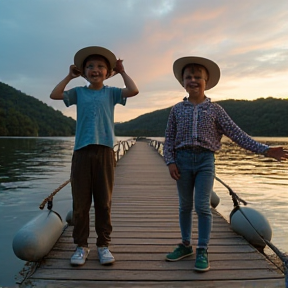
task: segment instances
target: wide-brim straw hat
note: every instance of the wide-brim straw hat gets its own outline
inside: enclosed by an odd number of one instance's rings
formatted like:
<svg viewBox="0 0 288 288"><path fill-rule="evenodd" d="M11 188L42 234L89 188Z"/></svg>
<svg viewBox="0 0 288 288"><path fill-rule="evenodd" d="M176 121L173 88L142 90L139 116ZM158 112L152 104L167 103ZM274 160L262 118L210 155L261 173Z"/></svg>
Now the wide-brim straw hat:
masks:
<svg viewBox="0 0 288 288"><path fill-rule="evenodd" d="M114 69L116 65L117 59L113 52L103 47L97 46L90 46L81 49L75 54L74 59L74 63L78 69L82 71L84 70L83 63L86 58L91 55L97 54L102 56L106 58L110 65L111 70L109 71L108 71L110 76L107 78L114 76L113 69Z"/></svg>
<svg viewBox="0 0 288 288"><path fill-rule="evenodd" d="M207 70L209 74L209 77L207 83L206 81L206 86L205 90L208 90L216 86L220 78L220 69L218 65L214 62L213 61L206 58L194 56L190 56L186 57L183 57L176 60L173 65L173 71L176 78L183 87L182 71L185 66L189 64L196 64L204 66Z"/></svg>

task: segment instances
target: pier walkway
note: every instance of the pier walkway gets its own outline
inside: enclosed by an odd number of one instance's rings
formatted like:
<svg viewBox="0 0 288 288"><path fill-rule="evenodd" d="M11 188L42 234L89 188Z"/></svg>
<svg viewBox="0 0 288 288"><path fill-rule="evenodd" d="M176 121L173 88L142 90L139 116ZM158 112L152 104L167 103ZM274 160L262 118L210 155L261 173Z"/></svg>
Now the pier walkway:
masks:
<svg viewBox="0 0 288 288"><path fill-rule="evenodd" d="M51 252L43 260L35 273L23 282L19 287L67 287L71 288L114 287L200 287L204 288L213 287L285 287L284 275L260 253L244 239L231 230L228 223L213 208L213 225L209 250L210 272L200 273L193 270L195 255L189 257L177 262L165 262L165 254L173 250L180 241L180 234L178 222L178 201L175 181L171 179L166 166L161 156L144 141L138 141L117 164L115 175L115 188L113 194L112 219L113 227L112 240L110 248L117 262L110 266L102 266L99 262L95 245L96 239L96 234L94 230L94 213L91 209L91 229L89 241L91 250L89 257L85 265L80 267L70 267L70 258L75 248L72 237L72 227L68 227L58 241ZM197 243L197 216L193 213L193 249Z"/></svg>

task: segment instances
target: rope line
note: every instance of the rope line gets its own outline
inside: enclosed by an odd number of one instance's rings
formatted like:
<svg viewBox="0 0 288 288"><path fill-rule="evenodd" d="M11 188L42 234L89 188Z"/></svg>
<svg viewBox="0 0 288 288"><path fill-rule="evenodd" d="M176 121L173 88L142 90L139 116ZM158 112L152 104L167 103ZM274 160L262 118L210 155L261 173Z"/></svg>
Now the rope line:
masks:
<svg viewBox="0 0 288 288"><path fill-rule="evenodd" d="M239 197L231 188L220 179L219 178L215 176L215 179L219 182L225 187L228 189L229 193L231 196L235 207L238 206L239 206L240 202L244 204L246 206L248 203L244 200Z"/></svg>
<svg viewBox="0 0 288 288"><path fill-rule="evenodd" d="M40 204L39 209L43 210L46 204L46 203L50 201L51 202L53 198L57 193L58 192L70 182L70 179L69 179L62 184L56 189L47 197L43 200L44 201ZM51 203L50 206L50 210L48 206L48 208L50 211L52 207Z"/></svg>

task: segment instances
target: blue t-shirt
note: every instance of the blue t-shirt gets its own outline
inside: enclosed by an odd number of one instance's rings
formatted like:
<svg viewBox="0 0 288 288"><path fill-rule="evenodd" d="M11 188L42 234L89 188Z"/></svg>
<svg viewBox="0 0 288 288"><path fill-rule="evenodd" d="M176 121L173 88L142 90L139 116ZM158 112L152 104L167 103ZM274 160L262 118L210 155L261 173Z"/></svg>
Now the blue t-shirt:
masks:
<svg viewBox="0 0 288 288"><path fill-rule="evenodd" d="M74 150L77 150L91 144L95 144L107 146L113 148L114 142L114 105L119 104L126 105L126 98L122 98L122 89L114 87L105 86L100 90L94 90L90 89L86 86L83 87L76 87L64 92L64 104L68 107L74 104L77 105L77 118L75 142Z"/></svg>

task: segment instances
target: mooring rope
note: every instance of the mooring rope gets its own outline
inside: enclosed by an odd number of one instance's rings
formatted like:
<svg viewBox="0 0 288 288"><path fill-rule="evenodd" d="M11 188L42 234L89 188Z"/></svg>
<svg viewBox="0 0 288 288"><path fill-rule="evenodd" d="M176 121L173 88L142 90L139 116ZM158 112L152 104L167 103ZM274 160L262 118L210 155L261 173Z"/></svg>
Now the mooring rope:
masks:
<svg viewBox="0 0 288 288"><path fill-rule="evenodd" d="M219 182L225 187L228 189L229 193L231 195L235 208L237 205L238 207L240 202L241 202L246 206L248 203L244 200L239 197L231 188L220 179L219 178L215 176L215 179Z"/></svg>
<svg viewBox="0 0 288 288"><path fill-rule="evenodd" d="M26 262L24 266L20 272L16 279L16 284L20 284L20 285L28 278L33 275L40 266L41 261L36 261L38 262ZM21 275L21 279L20 277ZM2 287L1 285L0 287ZM17 286L18 288L18 285Z"/></svg>
<svg viewBox="0 0 288 288"><path fill-rule="evenodd" d="M241 202L245 205L247 205L247 202L243 200L226 184L220 179L219 178L215 176L215 179L228 189L233 201L235 207L239 207L238 208L241 213L258 235L264 243L268 245L271 250L277 255L282 262L284 267L284 271L278 266L274 263L284 274L285 276L285 287L288 288L288 257L283 253L273 244L268 240L263 237L257 230L242 210L240 206L240 202Z"/></svg>
<svg viewBox="0 0 288 288"><path fill-rule="evenodd" d="M271 250L277 255L282 262L284 267L284 271L278 266L274 263L285 275L285 284L287 288L288 274L288 257L283 253L272 243L268 240L263 237L253 225L251 222L242 210L240 206L238 206L241 213L251 226L261 239L264 243L268 245ZM266 255L264 252L264 251L262 252Z"/></svg>
<svg viewBox="0 0 288 288"><path fill-rule="evenodd" d="M47 202L51 202L50 203L50 204L48 203L48 209L51 210L52 208L52 204L53 196L54 196L64 187L70 182L70 179L69 179L62 184L56 189L47 197L46 197L40 205L39 207L42 211L43 210Z"/></svg>

